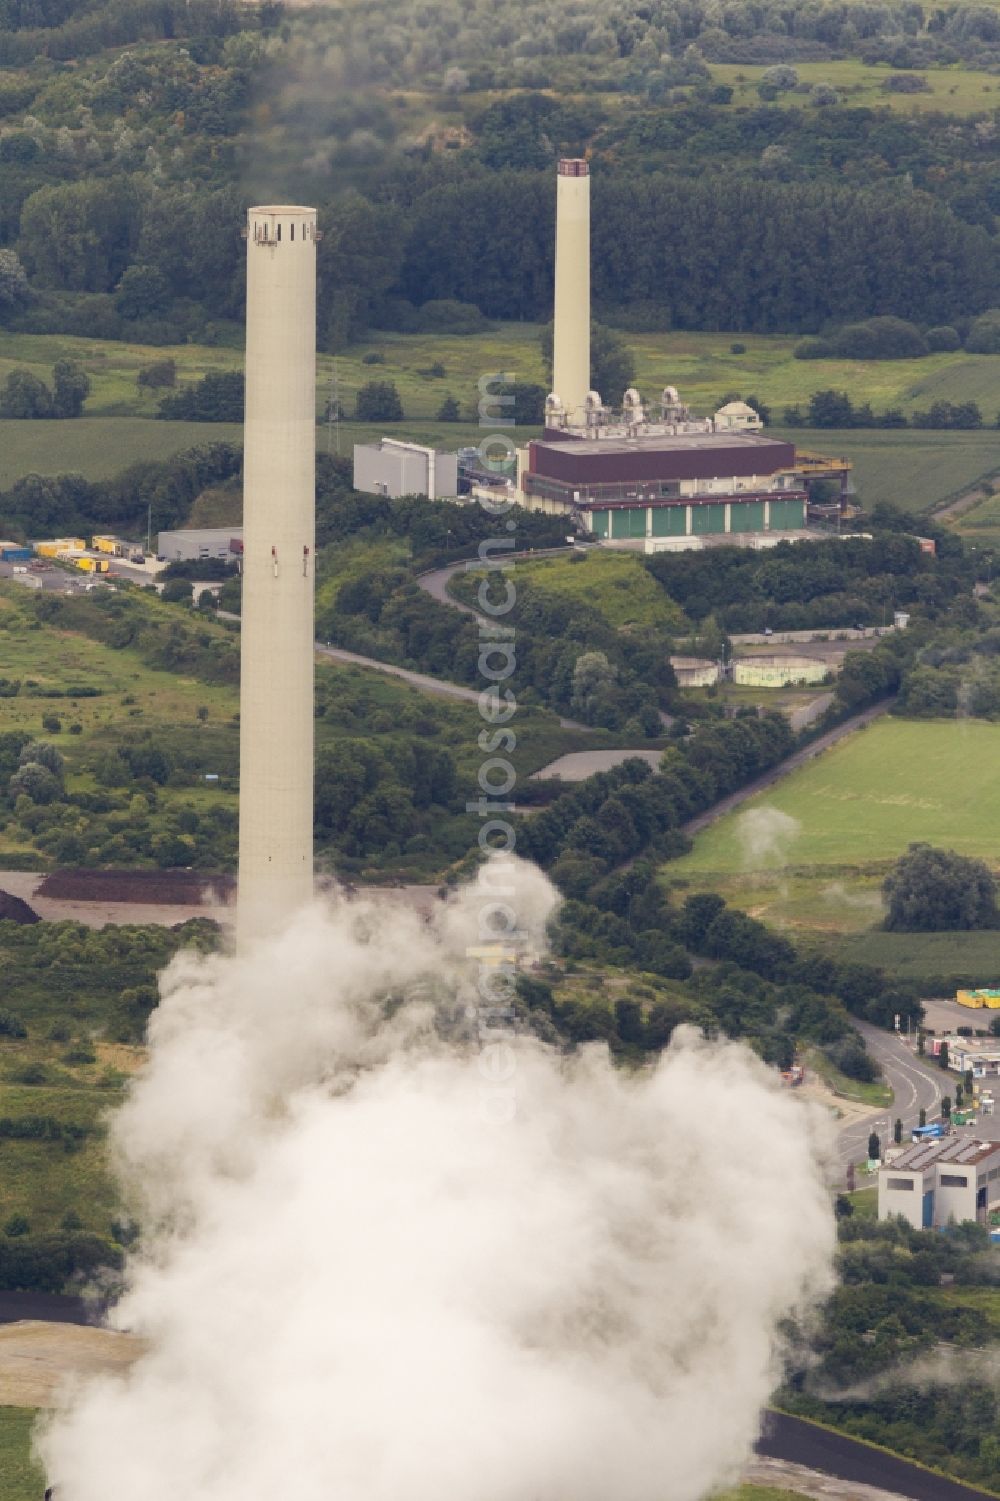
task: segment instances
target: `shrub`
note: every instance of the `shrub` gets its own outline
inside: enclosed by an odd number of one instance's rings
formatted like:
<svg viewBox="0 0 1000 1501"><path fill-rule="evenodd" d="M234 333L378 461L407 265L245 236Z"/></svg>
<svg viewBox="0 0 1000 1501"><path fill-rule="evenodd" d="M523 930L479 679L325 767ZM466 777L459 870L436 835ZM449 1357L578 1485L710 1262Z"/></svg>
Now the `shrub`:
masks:
<svg viewBox="0 0 1000 1501"><path fill-rule="evenodd" d="M786 64L779 64L766 69L761 76L760 87L777 91L785 91L795 88L799 81L797 72L795 68Z"/></svg>
<svg viewBox="0 0 1000 1501"><path fill-rule="evenodd" d="M402 404L395 383L390 381L371 381L362 386L357 393L356 402L356 416L359 421L378 422L390 422L402 420L404 415Z"/></svg>
<svg viewBox="0 0 1000 1501"><path fill-rule="evenodd" d="M996 883L988 867L981 861L915 842L897 862L883 884L887 907L885 926L888 931L916 932L933 931L963 931L997 926Z"/></svg>
<svg viewBox="0 0 1000 1501"><path fill-rule="evenodd" d="M925 338L928 349L933 352L951 352L961 348L961 339L957 330L950 325L934 326L926 331Z"/></svg>
<svg viewBox="0 0 1000 1501"><path fill-rule="evenodd" d="M171 388L175 386L177 377L176 362L170 357L143 367L137 375L137 386L141 389L148 389Z"/></svg>
<svg viewBox="0 0 1000 1501"><path fill-rule="evenodd" d="M746 352L746 345L740 342L735 342L730 345L730 352L735 355L740 355Z"/></svg>
<svg viewBox="0 0 1000 1501"><path fill-rule="evenodd" d="M376 365L385 363L385 358L383 354L376 352L368 352L362 358L361 363L365 365Z"/></svg>
<svg viewBox="0 0 1000 1501"><path fill-rule="evenodd" d="M992 308L985 312L975 320L967 337L965 347L968 352L987 354L1000 353L1000 308Z"/></svg>
<svg viewBox="0 0 1000 1501"><path fill-rule="evenodd" d="M211 422L242 422L244 417L245 382L243 371L217 372L207 373L201 381L164 398L160 403L157 415L160 419Z"/></svg>
<svg viewBox="0 0 1000 1501"><path fill-rule="evenodd" d="M52 415L52 395L45 383L27 369L14 369L8 376L0 392L0 417L12 419L30 419L47 418Z"/></svg>
<svg viewBox="0 0 1000 1501"><path fill-rule="evenodd" d="M908 73L903 72L890 75L881 85L883 92L906 94L912 94L933 91L927 79L918 74Z"/></svg>
<svg viewBox="0 0 1000 1501"><path fill-rule="evenodd" d="M418 331L431 333L472 334L488 331L491 325L476 305L453 299L429 300L417 310Z"/></svg>
<svg viewBox="0 0 1000 1501"><path fill-rule="evenodd" d="M16 1039L23 1039L27 1037L27 1029L22 1021L15 1015L8 1011L0 1009L0 1036Z"/></svg>
<svg viewBox="0 0 1000 1501"><path fill-rule="evenodd" d="M919 330L914 324L897 317L885 316L872 318L846 326L835 335L831 342L835 353L841 357L861 359L892 359L921 357L927 353L928 346Z"/></svg>
<svg viewBox="0 0 1000 1501"><path fill-rule="evenodd" d="M50 714L45 714L42 719L42 727L48 734L60 734L62 729L62 724L60 720L57 716Z"/></svg>
<svg viewBox="0 0 1000 1501"><path fill-rule="evenodd" d="M860 1040L850 1037L841 1039L824 1049L828 1059L847 1077L863 1082L873 1082L878 1078L880 1070L877 1064L868 1053Z"/></svg>

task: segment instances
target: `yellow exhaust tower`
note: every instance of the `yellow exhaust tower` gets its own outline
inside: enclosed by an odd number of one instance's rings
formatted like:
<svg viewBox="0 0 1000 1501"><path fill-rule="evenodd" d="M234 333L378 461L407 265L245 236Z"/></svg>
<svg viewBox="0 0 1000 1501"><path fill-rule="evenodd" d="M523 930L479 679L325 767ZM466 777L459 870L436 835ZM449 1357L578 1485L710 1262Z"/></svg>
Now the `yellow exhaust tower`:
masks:
<svg viewBox="0 0 1000 1501"><path fill-rule="evenodd" d="M555 291L553 347L553 392L561 401L567 425L584 425L586 396L591 389L590 376L590 182L588 161L580 159L561 159L558 164L555 260Z"/></svg>
<svg viewBox="0 0 1000 1501"><path fill-rule="evenodd" d="M297 206L251 207L247 231L246 401L244 439L244 532L241 652L239 852L237 944L241 950L313 899L313 734L315 492L316 210Z"/></svg>

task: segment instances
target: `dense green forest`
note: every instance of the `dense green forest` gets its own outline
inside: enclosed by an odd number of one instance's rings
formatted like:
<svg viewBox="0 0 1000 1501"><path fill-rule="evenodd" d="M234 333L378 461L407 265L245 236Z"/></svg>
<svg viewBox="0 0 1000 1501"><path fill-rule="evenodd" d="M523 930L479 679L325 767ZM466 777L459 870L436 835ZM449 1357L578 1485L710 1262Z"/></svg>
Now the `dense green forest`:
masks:
<svg viewBox="0 0 1000 1501"><path fill-rule="evenodd" d="M1000 206L996 111L987 92L981 109L951 120L946 109L916 118L896 108L907 92L887 88L894 78L923 78L909 70L993 66L1000 58L997 13L978 7L794 5L574 4L555 18L535 0L509 7L381 4L282 13L281 6L9 0L0 27L0 249L0 320L27 331L63 331L164 343L185 335L229 341L243 309L241 216L254 197L319 202L326 235L321 252L320 341L332 349L370 326L413 328L427 303L463 303L491 317L542 319L549 313L555 154L587 150L594 167L594 295L607 317L633 326L819 332L829 323L886 313L960 330L997 300L995 216ZM851 58L884 79L886 106L854 107L849 90L819 104L791 62ZM760 60L776 63L753 108L734 106L711 66Z"/></svg>
<svg viewBox="0 0 1000 1501"><path fill-rule="evenodd" d="M985 1227L966 1223L938 1236L911 1229L902 1219L881 1224L858 1212L845 1197L838 1201L840 1284L829 1300L819 1327L800 1339L779 1403L788 1410L814 1418L995 1492L1000 1468L997 1393L989 1371L1000 1328L995 1280L995 1254Z"/></svg>

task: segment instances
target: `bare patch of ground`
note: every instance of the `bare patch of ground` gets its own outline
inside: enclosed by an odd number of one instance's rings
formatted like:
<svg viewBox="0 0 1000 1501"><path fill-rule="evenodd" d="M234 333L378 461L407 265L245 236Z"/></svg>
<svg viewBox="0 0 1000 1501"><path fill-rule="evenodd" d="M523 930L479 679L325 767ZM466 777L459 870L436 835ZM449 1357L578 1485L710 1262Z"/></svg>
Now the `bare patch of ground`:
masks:
<svg viewBox="0 0 1000 1501"><path fill-rule="evenodd" d="M28 903L40 919L51 921L73 920L95 928L111 924L159 924L171 927L196 917L206 917L225 925L232 917L228 888L220 888L200 875L193 877L198 886L192 887L192 872L176 872L185 884L171 888L171 872L118 872L74 871L45 874L38 872L0 871L0 888ZM132 883L135 876L152 876L159 885ZM91 879L97 877L105 878L108 884ZM227 876L213 880L232 881Z"/></svg>
<svg viewBox="0 0 1000 1501"><path fill-rule="evenodd" d="M144 1064L147 1057L146 1048L122 1043L96 1042L92 1044L99 1066L103 1068L111 1068L122 1074L135 1074Z"/></svg>
<svg viewBox="0 0 1000 1501"><path fill-rule="evenodd" d="M744 1471L743 1479L746 1483L786 1490L811 1498L815 1501L898 1501L897 1494L866 1485L837 1478L790 1462L757 1456Z"/></svg>
<svg viewBox="0 0 1000 1501"><path fill-rule="evenodd" d="M662 750L599 750L567 753L532 775L532 779L556 779L571 782L582 781L598 772L608 771L630 759L642 759L654 769L658 768L662 754Z"/></svg>
<svg viewBox="0 0 1000 1501"><path fill-rule="evenodd" d="M45 1407L53 1404L63 1383L74 1378L124 1372L139 1358L144 1348L143 1342L131 1335L114 1331L77 1325L34 1321L23 1321L0 1327L0 1405L22 1407Z"/></svg>
<svg viewBox="0 0 1000 1501"><path fill-rule="evenodd" d="M850 1100L836 1094L815 1071L810 1070L797 1092L804 1098L819 1104L830 1110L842 1125L851 1125L871 1117L877 1113L879 1107L863 1102Z"/></svg>

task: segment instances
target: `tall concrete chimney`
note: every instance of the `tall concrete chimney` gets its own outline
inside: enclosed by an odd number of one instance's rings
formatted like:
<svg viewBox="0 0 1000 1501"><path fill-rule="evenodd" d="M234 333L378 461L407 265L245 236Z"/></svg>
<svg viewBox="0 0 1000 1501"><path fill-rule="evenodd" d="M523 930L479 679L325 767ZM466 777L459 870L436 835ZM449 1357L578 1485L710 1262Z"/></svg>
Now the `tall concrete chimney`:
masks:
<svg viewBox="0 0 1000 1501"><path fill-rule="evenodd" d="M240 725L239 876L237 908L237 946L242 950L313 898L315 431L316 210L296 205L250 208L247 233L246 393L244 444L244 499Z"/></svg>
<svg viewBox="0 0 1000 1501"><path fill-rule="evenodd" d="M557 193L553 359L553 391L561 400L569 424L583 424L586 395L591 388L590 375L590 183L588 162L581 159L561 159L558 164Z"/></svg>

